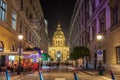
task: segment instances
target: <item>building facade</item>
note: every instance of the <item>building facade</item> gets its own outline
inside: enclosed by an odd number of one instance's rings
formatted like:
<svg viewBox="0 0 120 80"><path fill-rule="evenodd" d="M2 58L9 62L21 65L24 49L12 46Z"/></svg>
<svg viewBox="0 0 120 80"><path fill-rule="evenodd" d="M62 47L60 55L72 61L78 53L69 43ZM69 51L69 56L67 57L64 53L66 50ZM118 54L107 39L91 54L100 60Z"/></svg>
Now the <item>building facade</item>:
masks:
<svg viewBox="0 0 120 80"><path fill-rule="evenodd" d="M47 42L48 35L46 31L47 25L45 23L44 15L42 11L40 1L38 0L0 0L0 54L5 55L6 53L13 52L17 52L18 49L20 44L19 43L18 35L21 34L23 35L23 39L21 41L21 46L23 50L23 53L26 48L32 48L36 47L40 48L46 52L48 51L48 40Z"/></svg>
<svg viewBox="0 0 120 80"><path fill-rule="evenodd" d="M74 12L71 20L70 27L70 31L69 29L70 35L69 33L70 46L70 50L72 50L74 46L78 45L81 46L85 46L89 48L91 54L89 64L90 64L89 68L90 67L97 69L98 64L99 66L99 62L97 59L97 51L99 48L103 50L103 56L102 65L108 70L112 69L118 71L120 71L118 68L119 67L120 67L119 61L120 57L120 52L119 48L120 44L119 43L120 39L119 32L120 32L119 30L120 16L118 15L120 11L119 9L120 5L120 1L118 0L77 0L74 10ZM98 34L102 34L103 36L103 38L99 43L96 37ZM72 42L74 43L71 43Z"/></svg>
<svg viewBox="0 0 120 80"><path fill-rule="evenodd" d="M57 29L55 33L54 34L52 42L52 46L49 46L49 54L54 60L54 62L64 62L68 60L69 52L69 47L66 46L65 41L66 40L63 32L61 29L61 25L59 23L57 26Z"/></svg>

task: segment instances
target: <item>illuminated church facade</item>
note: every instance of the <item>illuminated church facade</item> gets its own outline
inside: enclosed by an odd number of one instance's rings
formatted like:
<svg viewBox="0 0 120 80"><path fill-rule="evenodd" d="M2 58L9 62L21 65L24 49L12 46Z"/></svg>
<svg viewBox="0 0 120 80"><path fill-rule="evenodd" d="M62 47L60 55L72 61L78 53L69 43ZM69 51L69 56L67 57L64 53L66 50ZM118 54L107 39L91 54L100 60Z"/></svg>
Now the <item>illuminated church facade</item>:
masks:
<svg viewBox="0 0 120 80"><path fill-rule="evenodd" d="M61 31L61 26L59 23L57 26L57 30L55 32L53 36L52 42L52 46L49 46L48 50L49 48L49 54L54 60L54 62L64 62L68 59L69 55L69 47L66 46L65 41L66 39L62 30Z"/></svg>

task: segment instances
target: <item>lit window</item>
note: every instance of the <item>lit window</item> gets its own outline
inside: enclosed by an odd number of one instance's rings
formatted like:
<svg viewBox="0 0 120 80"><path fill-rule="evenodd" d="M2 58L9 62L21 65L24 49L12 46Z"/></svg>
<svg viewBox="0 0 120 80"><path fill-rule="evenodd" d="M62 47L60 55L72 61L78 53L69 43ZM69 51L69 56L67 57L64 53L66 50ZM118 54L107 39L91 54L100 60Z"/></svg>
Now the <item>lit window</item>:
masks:
<svg viewBox="0 0 120 80"><path fill-rule="evenodd" d="M6 3L2 0L0 0L0 20L5 21L6 19Z"/></svg>
<svg viewBox="0 0 120 80"><path fill-rule="evenodd" d="M14 30L16 30L16 14L14 13L12 13L12 20L11 25Z"/></svg>

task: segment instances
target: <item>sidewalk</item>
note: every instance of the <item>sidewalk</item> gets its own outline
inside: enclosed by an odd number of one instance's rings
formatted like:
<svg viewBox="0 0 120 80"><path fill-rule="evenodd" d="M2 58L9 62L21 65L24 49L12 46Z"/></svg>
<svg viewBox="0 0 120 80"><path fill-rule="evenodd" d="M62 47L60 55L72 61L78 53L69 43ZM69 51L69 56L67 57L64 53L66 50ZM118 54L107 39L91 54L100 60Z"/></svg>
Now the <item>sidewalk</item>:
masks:
<svg viewBox="0 0 120 80"><path fill-rule="evenodd" d="M93 73L96 74L98 74L98 71L96 70L80 70L80 71ZM110 71L104 71L103 74L106 75L110 75ZM115 75L120 75L120 72L111 72Z"/></svg>
<svg viewBox="0 0 120 80"><path fill-rule="evenodd" d="M0 80L6 80L6 76L5 72L1 72L0 75ZM22 75L13 74L11 75L10 73L10 76L11 80L22 76Z"/></svg>
<svg viewBox="0 0 120 80"><path fill-rule="evenodd" d="M82 70L81 72L85 73L90 75L96 75L105 79L105 78L109 78L109 80L112 80L112 78L110 72L106 71L103 73L103 76L100 75L98 75L98 71L95 70ZM120 72L113 72L113 74L115 78L115 80L120 80ZM108 80L108 79L107 80Z"/></svg>

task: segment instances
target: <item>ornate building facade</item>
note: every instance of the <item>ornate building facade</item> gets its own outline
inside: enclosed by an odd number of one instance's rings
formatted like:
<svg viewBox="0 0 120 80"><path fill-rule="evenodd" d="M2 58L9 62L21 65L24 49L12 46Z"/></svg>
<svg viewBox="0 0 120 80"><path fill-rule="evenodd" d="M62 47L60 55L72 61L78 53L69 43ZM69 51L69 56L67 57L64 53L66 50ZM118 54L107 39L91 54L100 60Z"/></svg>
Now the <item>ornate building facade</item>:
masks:
<svg viewBox="0 0 120 80"><path fill-rule="evenodd" d="M23 49L22 53L24 53L25 49L29 48L33 48L36 47L41 48L44 52L48 52L48 35L46 29L47 31L47 25L45 23L44 15L42 10L41 5L39 0L0 0L0 54L3 55L7 55L9 56L10 54L18 56L18 48L20 47L20 43L18 37L19 34L21 34L23 35L23 39L21 41L21 48ZM29 54L31 54L30 52Z"/></svg>
<svg viewBox="0 0 120 80"><path fill-rule="evenodd" d="M61 25L59 23L57 26L57 29L55 33L54 34L52 41L52 46L49 46L49 54L54 60L54 62L64 62L68 59L69 53L69 47L66 46L65 41L66 40L63 32L61 29Z"/></svg>
<svg viewBox="0 0 120 80"><path fill-rule="evenodd" d="M21 34L23 35L22 46L23 49L30 47L30 48L37 47L41 48L46 52L47 52L48 42L48 34L46 32L47 25L45 23L44 15L42 11L41 5L39 0L7 0L0 0L0 44L3 44L4 48L3 52L6 53L6 52L17 51L17 49L19 46L19 44L18 35Z"/></svg>
<svg viewBox="0 0 120 80"><path fill-rule="evenodd" d="M91 65L88 67L97 69L98 64L99 66L99 62L97 59L97 51L99 48L99 44L103 52L103 56L102 65L107 69L105 70L109 70L111 69L115 71L120 71L120 69L118 69L120 66L120 30L120 14L119 16L120 10L120 1L118 0L77 0L74 10L74 11L70 24L69 37L70 43L70 50L73 50L74 46L78 46L77 45L81 46L85 46L89 48L91 54L89 64ZM102 34L104 38L101 40L100 45L96 37L97 35L98 34Z"/></svg>

